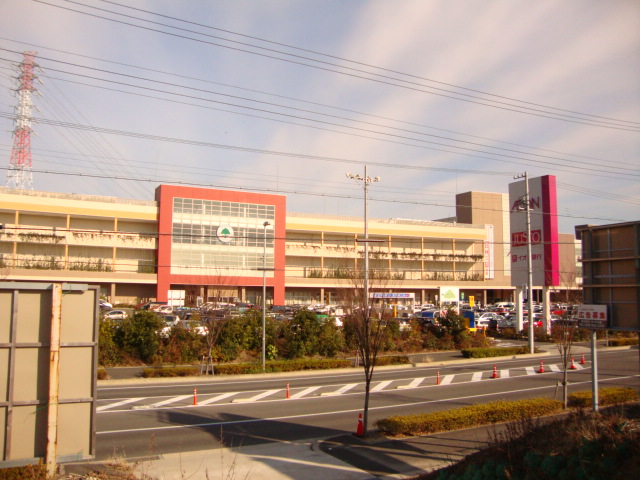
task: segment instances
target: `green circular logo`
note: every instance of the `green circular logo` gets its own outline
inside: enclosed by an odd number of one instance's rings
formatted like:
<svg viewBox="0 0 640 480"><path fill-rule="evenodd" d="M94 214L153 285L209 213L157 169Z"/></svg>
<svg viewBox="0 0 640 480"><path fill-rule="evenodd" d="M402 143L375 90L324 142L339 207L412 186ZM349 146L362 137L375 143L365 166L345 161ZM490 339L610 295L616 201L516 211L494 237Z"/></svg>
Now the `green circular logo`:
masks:
<svg viewBox="0 0 640 480"><path fill-rule="evenodd" d="M217 238L222 242L227 243L228 243L233 239L234 233L233 229L231 226L227 225L220 225L217 230L216 233Z"/></svg>

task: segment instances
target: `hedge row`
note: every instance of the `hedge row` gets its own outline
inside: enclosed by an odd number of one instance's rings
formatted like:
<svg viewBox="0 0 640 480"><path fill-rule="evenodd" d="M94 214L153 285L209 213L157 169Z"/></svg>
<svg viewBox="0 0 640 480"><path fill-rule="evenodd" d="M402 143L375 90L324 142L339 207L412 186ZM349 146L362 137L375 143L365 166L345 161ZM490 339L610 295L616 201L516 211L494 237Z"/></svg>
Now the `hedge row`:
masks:
<svg viewBox="0 0 640 480"><path fill-rule="evenodd" d="M610 338L608 341L609 346L629 346L638 345L638 338L628 337L622 337L618 338Z"/></svg>
<svg viewBox="0 0 640 480"><path fill-rule="evenodd" d="M376 366L397 365L407 364L411 363L410 359L405 355L396 355L394 356L384 356L376 358Z"/></svg>
<svg viewBox="0 0 640 480"><path fill-rule="evenodd" d="M299 359L297 360L267 361L265 367L265 372L286 372L307 370L328 369L351 367L353 363L349 360L341 359ZM261 364L253 363L243 363L241 364L228 364L216 365L214 368L216 374L228 375L241 374L262 373L262 368Z"/></svg>
<svg viewBox="0 0 640 480"><path fill-rule="evenodd" d="M621 387L606 387L598 390L598 402L599 406L613 405L640 400L640 394L631 388ZM592 391L581 391L570 394L568 398L568 404L573 407L580 408L588 408L592 406L593 400Z"/></svg>
<svg viewBox="0 0 640 480"><path fill-rule="evenodd" d="M462 355L466 358L483 358L515 355L528 354L530 350L526 345L522 347L496 348L473 348L461 350ZM536 348L533 350L538 354L538 349Z"/></svg>
<svg viewBox="0 0 640 480"><path fill-rule="evenodd" d="M194 376L199 374L201 370L197 367L191 366L186 366L182 367L159 367L147 368L143 369L142 373L142 377L147 378L172 377L179 377Z"/></svg>
<svg viewBox="0 0 640 480"><path fill-rule="evenodd" d="M562 402L546 398L535 398L510 402L500 401L448 410L429 413L390 417L376 421L375 426L384 433L390 435L403 435L408 436L423 435L446 431L468 428L495 423L510 421L521 418L529 418L556 413L562 410L563 406Z"/></svg>

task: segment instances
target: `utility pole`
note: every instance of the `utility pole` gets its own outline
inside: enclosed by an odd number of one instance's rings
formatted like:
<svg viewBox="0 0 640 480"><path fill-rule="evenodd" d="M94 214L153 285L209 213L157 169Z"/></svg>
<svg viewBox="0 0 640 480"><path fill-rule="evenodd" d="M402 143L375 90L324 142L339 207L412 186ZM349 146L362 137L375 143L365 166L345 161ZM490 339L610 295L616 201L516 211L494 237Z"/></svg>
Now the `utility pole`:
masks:
<svg viewBox="0 0 640 480"><path fill-rule="evenodd" d="M528 316L529 322L528 329L529 331L528 336L530 353L534 354L534 323L533 300L533 282L532 259L531 230L531 220L530 216L531 206L529 192L528 174L525 170L524 174L514 176L514 179L524 178L525 184L525 194L520 201L519 210L525 210L526 214L527 247L528 293Z"/></svg>

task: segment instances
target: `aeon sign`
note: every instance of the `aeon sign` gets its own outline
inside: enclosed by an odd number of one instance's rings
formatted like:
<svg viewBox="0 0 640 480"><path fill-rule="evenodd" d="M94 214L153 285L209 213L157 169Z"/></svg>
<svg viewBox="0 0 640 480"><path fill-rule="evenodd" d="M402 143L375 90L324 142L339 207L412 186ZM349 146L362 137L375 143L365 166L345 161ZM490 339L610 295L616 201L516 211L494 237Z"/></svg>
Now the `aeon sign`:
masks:
<svg viewBox="0 0 640 480"><path fill-rule="evenodd" d="M545 176L529 179L529 200L528 205L530 212L530 242L532 246L532 262L533 282L534 286L556 286L560 284L556 185L555 176ZM527 246L529 239L527 234L526 215L526 208L523 208L523 202L526 192L525 181L522 180L509 185L511 250L510 255L512 286L520 286L527 283L528 279L527 254Z"/></svg>

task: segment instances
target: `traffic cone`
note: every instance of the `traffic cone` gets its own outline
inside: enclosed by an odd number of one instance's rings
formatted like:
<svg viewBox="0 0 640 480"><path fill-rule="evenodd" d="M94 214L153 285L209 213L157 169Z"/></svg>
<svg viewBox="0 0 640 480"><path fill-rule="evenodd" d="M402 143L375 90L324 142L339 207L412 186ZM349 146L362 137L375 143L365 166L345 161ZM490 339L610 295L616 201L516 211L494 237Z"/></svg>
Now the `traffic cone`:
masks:
<svg viewBox="0 0 640 480"><path fill-rule="evenodd" d="M573 370L577 369L577 367L575 365L574 361L574 357L571 357L571 362L570 369Z"/></svg>
<svg viewBox="0 0 640 480"><path fill-rule="evenodd" d="M290 399L290 387L288 382L286 385L286 394L285 399Z"/></svg>
<svg viewBox="0 0 640 480"><path fill-rule="evenodd" d="M436 381L436 385L440 385L440 373L441 372L437 371Z"/></svg>
<svg viewBox="0 0 640 480"><path fill-rule="evenodd" d="M586 363L584 355L584 352L581 356L580 364L585 365L583 364L587 364Z"/></svg>
<svg viewBox="0 0 640 480"><path fill-rule="evenodd" d="M493 368L493 372L491 378L499 378L496 365L494 364Z"/></svg>
<svg viewBox="0 0 640 480"><path fill-rule="evenodd" d="M197 390L198 389L194 388L193 400L193 404L194 406L197 405Z"/></svg>
<svg viewBox="0 0 640 480"><path fill-rule="evenodd" d="M541 359L540 363L540 367L538 371L538 373L545 373L544 368L543 362Z"/></svg>
<svg viewBox="0 0 640 480"><path fill-rule="evenodd" d="M363 436L364 434L364 429L363 418L362 413L359 413L357 428L356 432L356 436Z"/></svg>

